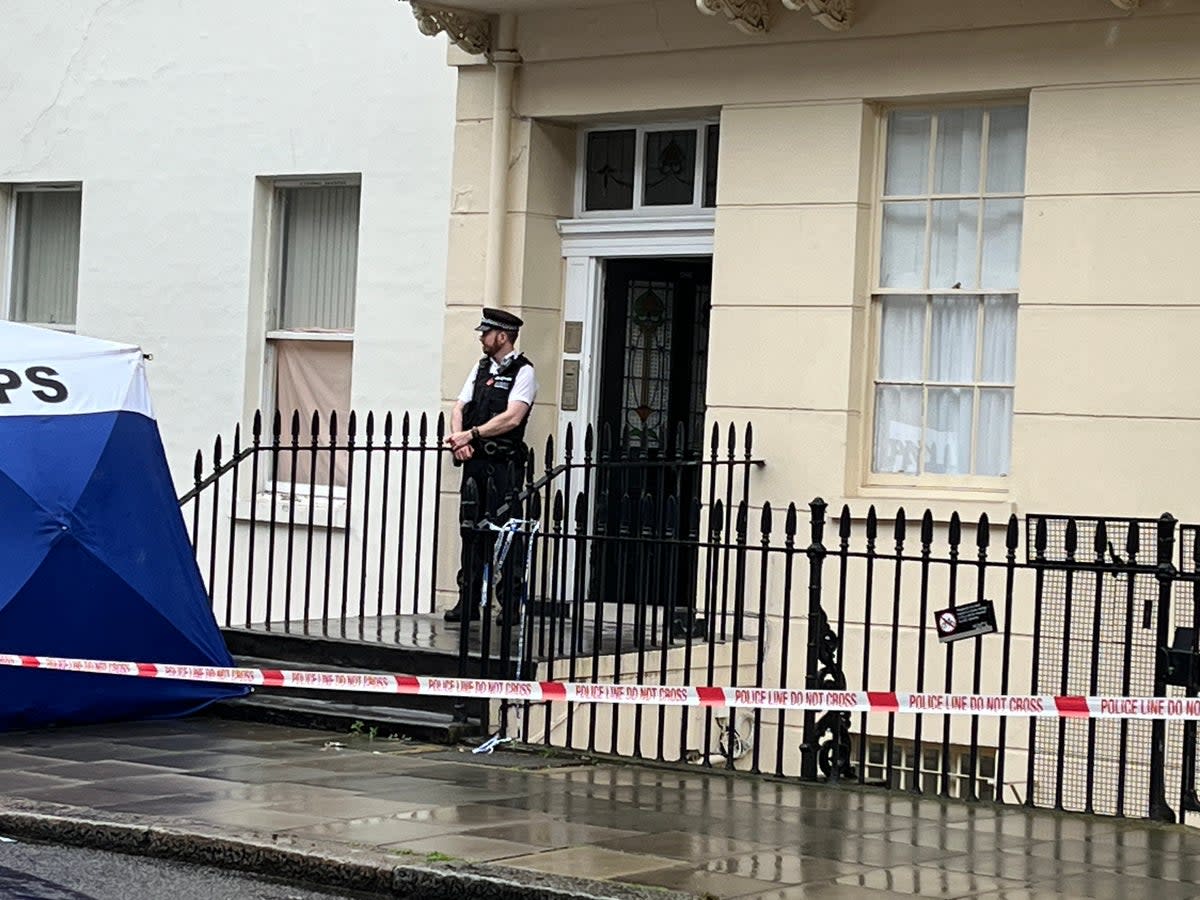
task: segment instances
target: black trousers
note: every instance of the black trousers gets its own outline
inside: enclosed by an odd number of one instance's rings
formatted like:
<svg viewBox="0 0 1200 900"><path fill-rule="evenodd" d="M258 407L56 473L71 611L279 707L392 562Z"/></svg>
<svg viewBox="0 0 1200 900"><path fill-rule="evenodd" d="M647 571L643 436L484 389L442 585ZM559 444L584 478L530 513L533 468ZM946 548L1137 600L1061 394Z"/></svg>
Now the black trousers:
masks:
<svg viewBox="0 0 1200 900"><path fill-rule="evenodd" d="M477 518L484 518L496 525L503 525L496 513L511 498L514 487L519 487L522 470L515 462L508 459L475 459L464 462L460 498L469 482L474 482L478 497ZM497 535L495 531L463 530L458 584L460 591L460 602L465 610L480 603L485 565L491 562ZM523 535L516 535L511 543L495 597L505 609L514 608L520 597L524 578L525 550ZM507 512L504 521L520 513L519 508Z"/></svg>

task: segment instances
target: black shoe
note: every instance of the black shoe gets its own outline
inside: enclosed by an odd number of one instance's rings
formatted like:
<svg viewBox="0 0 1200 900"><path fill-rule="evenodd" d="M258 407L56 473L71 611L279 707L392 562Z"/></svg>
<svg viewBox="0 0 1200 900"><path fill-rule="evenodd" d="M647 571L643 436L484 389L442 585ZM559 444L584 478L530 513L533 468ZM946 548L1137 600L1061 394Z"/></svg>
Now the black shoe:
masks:
<svg viewBox="0 0 1200 900"><path fill-rule="evenodd" d="M497 614L495 620L496 626L500 628L512 628L514 631L520 627L520 616L519 612L502 609Z"/></svg>
<svg viewBox="0 0 1200 900"><path fill-rule="evenodd" d="M443 619L447 622L459 622L463 621L462 605L463 604L459 603L451 608L446 610L443 615ZM469 606L469 617L471 621L478 621L480 618L480 612L477 606Z"/></svg>

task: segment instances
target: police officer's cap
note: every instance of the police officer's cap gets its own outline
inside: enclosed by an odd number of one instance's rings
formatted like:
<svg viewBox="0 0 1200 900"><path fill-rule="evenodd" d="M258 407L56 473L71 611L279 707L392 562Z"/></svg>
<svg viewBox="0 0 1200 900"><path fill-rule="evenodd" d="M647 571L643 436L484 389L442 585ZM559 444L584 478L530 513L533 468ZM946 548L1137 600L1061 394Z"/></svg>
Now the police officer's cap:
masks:
<svg viewBox="0 0 1200 900"><path fill-rule="evenodd" d="M485 332L492 330L499 330L517 332L524 324L522 319L504 310L492 308L484 308L482 319L474 331Z"/></svg>

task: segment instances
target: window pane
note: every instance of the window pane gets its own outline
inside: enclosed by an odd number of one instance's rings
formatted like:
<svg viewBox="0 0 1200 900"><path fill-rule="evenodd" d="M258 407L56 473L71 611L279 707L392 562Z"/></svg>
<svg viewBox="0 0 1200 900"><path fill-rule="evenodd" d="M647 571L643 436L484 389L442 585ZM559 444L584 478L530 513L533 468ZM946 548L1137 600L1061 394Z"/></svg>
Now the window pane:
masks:
<svg viewBox="0 0 1200 900"><path fill-rule="evenodd" d="M923 296L888 296L882 298L879 375L880 381L918 381L922 380L926 300Z"/></svg>
<svg viewBox="0 0 1200 900"><path fill-rule="evenodd" d="M636 131L630 130L588 132L586 151L585 210L611 210L632 209L635 156Z"/></svg>
<svg viewBox="0 0 1200 900"><path fill-rule="evenodd" d="M278 328L288 330L311 329L345 330L353 329L357 258L360 193L358 185L284 189L285 208L283 274Z"/></svg>
<svg viewBox="0 0 1200 900"><path fill-rule="evenodd" d="M935 193L972 194L979 192L983 114L982 110L959 109L942 111L938 117L937 150L935 160Z"/></svg>
<svg viewBox="0 0 1200 900"><path fill-rule="evenodd" d="M976 270L979 202L974 200L933 201L933 219L931 245L930 289L949 288L976 289Z"/></svg>
<svg viewBox="0 0 1200 900"><path fill-rule="evenodd" d="M875 472L916 474L920 442L922 388L879 384L876 391L873 467Z"/></svg>
<svg viewBox="0 0 1200 900"><path fill-rule="evenodd" d="M988 163L987 192L1014 192L1019 193L1024 191L1028 109L1022 106L1018 107L992 109L989 114Z"/></svg>
<svg viewBox="0 0 1200 900"><path fill-rule="evenodd" d="M884 203L880 283L882 287L901 288L922 288L924 279L926 202L912 202Z"/></svg>
<svg viewBox="0 0 1200 900"><path fill-rule="evenodd" d="M12 272L13 317L16 321L49 324L74 324L76 313L80 236L81 191L34 191L17 193Z"/></svg>
<svg viewBox="0 0 1200 900"><path fill-rule="evenodd" d="M932 300L932 315L930 339L930 381L969 383L974 382L978 310L978 298L957 296L934 296Z"/></svg>
<svg viewBox="0 0 1200 900"><path fill-rule="evenodd" d="M927 424L925 431L925 448L924 471L939 474L964 474L969 473L972 419L973 390L968 388L930 388L928 394Z"/></svg>
<svg viewBox="0 0 1200 900"><path fill-rule="evenodd" d="M981 374L980 381L1012 384L1015 379L1015 345L1017 314L1017 297L1013 295L990 295L984 298L984 323Z"/></svg>
<svg viewBox="0 0 1200 900"><path fill-rule="evenodd" d="M311 435L311 422L314 411L319 414L321 442L328 442L330 413L337 412L338 443L344 443L349 413L353 344L349 342L321 340L279 340L272 342L276 366L276 408L281 414L284 435L290 434L292 415L299 415L301 435L307 438ZM330 455L327 451L318 455L316 471L310 470L311 461L306 453L298 455L295 476L296 484L307 487L310 478L317 484L329 485ZM340 452L334 462L334 485L345 486L348 460ZM281 454L278 482L290 482L292 478L289 455Z"/></svg>
<svg viewBox="0 0 1200 900"><path fill-rule="evenodd" d="M1019 260L1023 207L1023 201L1019 199L990 199L984 201L983 242L983 258L981 270L982 287L986 289L1014 289L1018 286Z"/></svg>
<svg viewBox="0 0 1200 900"><path fill-rule="evenodd" d="M931 114L906 111L895 111L889 115L885 183L885 195L914 195L927 193L929 148L931 129Z"/></svg>
<svg viewBox="0 0 1200 900"><path fill-rule="evenodd" d="M650 206L673 205L691 205L694 201L694 194L696 159L696 131L688 130L646 133L645 169L644 174L644 204Z"/></svg>
<svg viewBox="0 0 1200 900"><path fill-rule="evenodd" d="M1011 431L1013 412L1013 391L1009 389L980 389L979 433L977 445L975 469L978 474L1000 476L1010 474Z"/></svg>
<svg viewBox="0 0 1200 900"><path fill-rule="evenodd" d="M719 125L714 125L707 126L705 148L705 173L703 207L716 207L717 178L719 150Z"/></svg>

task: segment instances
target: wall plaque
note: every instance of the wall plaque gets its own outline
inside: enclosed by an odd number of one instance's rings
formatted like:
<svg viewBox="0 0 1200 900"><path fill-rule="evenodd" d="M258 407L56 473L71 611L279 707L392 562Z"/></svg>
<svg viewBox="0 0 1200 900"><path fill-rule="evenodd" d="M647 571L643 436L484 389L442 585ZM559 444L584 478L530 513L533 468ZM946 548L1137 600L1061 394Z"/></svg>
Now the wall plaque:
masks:
<svg viewBox="0 0 1200 900"><path fill-rule="evenodd" d="M562 366L561 401L561 410L566 411L574 411L578 409L579 380L580 363L576 360L564 360Z"/></svg>
<svg viewBox="0 0 1200 900"><path fill-rule="evenodd" d="M583 325L582 321L566 321L564 324L564 353L571 354L577 354L581 353L582 347L582 339Z"/></svg>

